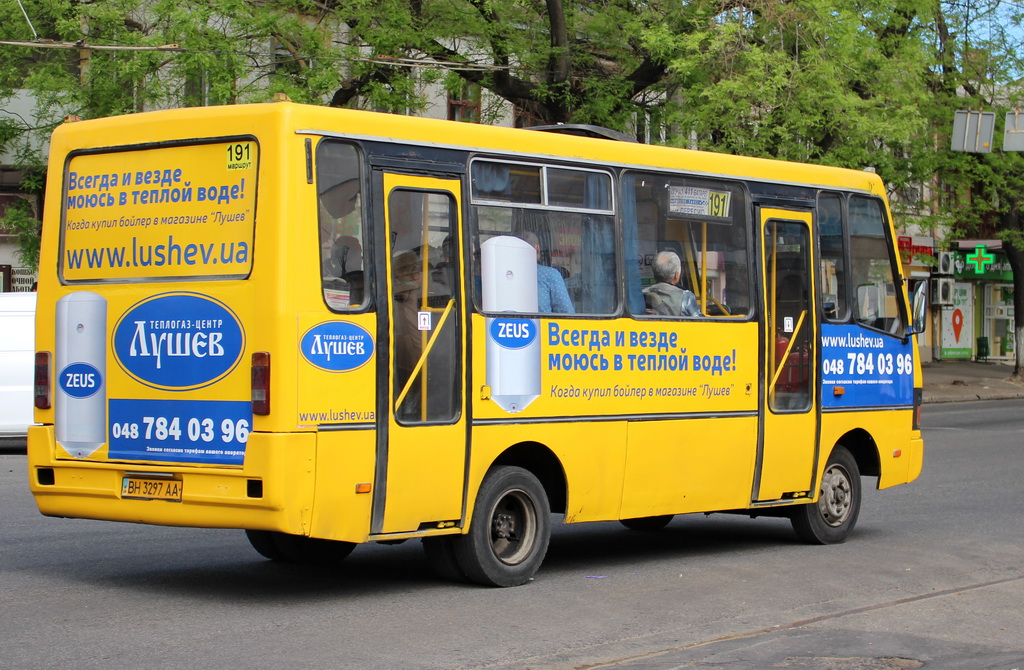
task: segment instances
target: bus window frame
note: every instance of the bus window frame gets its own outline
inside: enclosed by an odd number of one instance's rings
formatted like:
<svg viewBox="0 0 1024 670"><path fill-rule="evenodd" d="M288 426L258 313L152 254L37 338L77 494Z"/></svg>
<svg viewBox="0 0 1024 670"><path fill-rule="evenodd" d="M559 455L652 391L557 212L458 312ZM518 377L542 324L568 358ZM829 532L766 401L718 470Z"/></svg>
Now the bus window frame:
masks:
<svg viewBox="0 0 1024 670"><path fill-rule="evenodd" d="M909 315L907 311L908 297L906 293L906 280L901 273L899 265L899 256L896 251L893 237L895 231L890 212L884 199L876 195L868 193L847 193L844 203L844 236L845 252L851 261L850 270L852 280L852 246L850 226L850 203L853 198L858 197L878 203L882 214L883 232L895 296L895 300L900 319L900 329L895 333L865 323L856 319L856 289L852 281L848 282L849 317L847 323L905 342L909 340Z"/></svg>
<svg viewBox="0 0 1024 670"><path fill-rule="evenodd" d="M836 197L839 201L842 251L845 275L842 288L845 308L844 313L834 318L828 317L824 305L824 293L819 285L817 305L824 322L838 325L854 323L851 293L850 289L852 274L851 247L848 232L848 209L847 204L850 194L846 192L822 189L815 196L814 215L814 244L817 252L818 274L821 274L820 264L823 259L821 241L819 207L822 194Z"/></svg>
<svg viewBox="0 0 1024 670"><path fill-rule="evenodd" d="M522 315L550 319L584 319L607 320L622 318L626 313L622 291L624 266L621 250L622 220L619 202L620 172L611 164L598 168L581 166L575 162L510 159L502 155L480 153L471 155L466 159L467 173L463 205L465 214L463 225L465 244L464 273L463 280L468 288L464 296L474 313L490 317L500 316L504 313L483 310L475 290L470 283L479 270L480 238L479 212L481 208L495 208L590 215L610 218L614 238L615 268L617 275L614 285L614 308L607 313L591 312L562 313L558 312L523 312ZM540 168L541 203L537 204L474 197L474 165L482 162L496 163ZM583 208L544 204L548 199L546 172L548 168L558 170L568 170L608 176L610 210L594 208Z"/></svg>
<svg viewBox="0 0 1024 670"><path fill-rule="evenodd" d="M399 387L388 392L389 413L393 416L396 423L404 427L415 427L458 424L462 419L469 401L467 387L456 384L454 401L455 411L451 417L436 419L411 419L399 415L399 395L403 399L412 386L412 378L426 371L427 359L434 342L433 338L427 337L424 342L415 372ZM444 325L450 325L455 331L460 349L454 359L453 377L456 381L465 380L467 365L463 364L468 347L465 320L468 315L465 305L465 273L463 267L455 267L457 281L450 286L452 293L445 308L432 308L439 312L435 333L439 334ZM397 192L417 194L428 198L433 195L442 196L448 199L448 236L455 236L454 243L459 245L460 221L464 214L458 196L465 194L457 190L448 190L401 185L387 192L383 187L383 174L381 196L388 201ZM397 346L394 339L396 326L394 297L392 293L387 299L388 308L386 312L389 331L391 357L389 374L396 375L394 355ZM385 295L391 293L395 271L393 258L382 263L382 272L389 277L384 283ZM386 258L394 251L385 239ZM427 275L421 278L427 288L431 279ZM461 255L456 251L451 258L457 262ZM387 230L391 222L387 221L382 227L382 233ZM445 316L453 320L451 324L446 323ZM385 210L382 206L381 214L383 220ZM391 202L386 207L391 213Z"/></svg>
<svg viewBox="0 0 1024 670"><path fill-rule="evenodd" d="M617 175L613 169L609 168L604 169L588 167L581 167L573 163L509 160L490 155L474 155L467 161L468 172L469 206L486 206L590 214L616 217L618 208L616 199L617 189ZM475 164L485 162L539 168L540 180L540 203L528 203L506 200L496 200L476 197L473 180ZM579 207L548 204L549 197L547 173L548 169L572 171L604 175L608 177L610 209Z"/></svg>
<svg viewBox="0 0 1024 670"><path fill-rule="evenodd" d="M320 299L324 305L332 314L352 315L376 311L375 276L375 237L369 223L369 193L370 183L367 153L361 142L338 136L320 136L312 151L313 192L316 210L316 227L318 268L322 268L323 260L323 249L320 237L319 202L319 154L321 146L325 143L338 143L354 148L358 162L360 205L360 221L363 232L361 241L363 262L364 300L357 308L335 308L328 303L325 295L322 269L318 273L320 277L319 284Z"/></svg>
<svg viewBox="0 0 1024 670"><path fill-rule="evenodd" d="M720 184L743 200L735 209L738 223L693 217L682 217L687 228L695 224L704 223L712 225L740 225L744 228L747 281L748 285L747 291L748 309L741 315L714 314L695 317L649 314L645 312L635 313L628 310L628 301L623 297L623 311L636 320L676 322L717 321L736 323L755 321L759 318L760 281L756 274L758 267L754 257L758 248L754 236L753 200L747 180L726 178L707 175L639 168L628 168L619 173L621 188L625 188L626 174L641 178L645 175L658 178L696 181L709 185ZM620 208L618 219L620 223L620 239L624 239L625 222L624 208ZM623 252L623 295L628 294L629 288L625 283L628 279L624 266L626 260ZM695 271L703 283L698 267ZM624 199L626 194L622 193L620 199ZM680 258L684 265L685 272L685 259Z"/></svg>

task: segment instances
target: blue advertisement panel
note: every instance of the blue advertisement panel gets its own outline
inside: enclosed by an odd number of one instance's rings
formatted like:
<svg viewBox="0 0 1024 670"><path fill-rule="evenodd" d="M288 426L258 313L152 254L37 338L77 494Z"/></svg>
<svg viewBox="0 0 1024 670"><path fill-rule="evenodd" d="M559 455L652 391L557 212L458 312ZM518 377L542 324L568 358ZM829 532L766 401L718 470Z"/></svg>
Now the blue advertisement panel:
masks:
<svg viewBox="0 0 1024 670"><path fill-rule="evenodd" d="M130 308L115 325L112 342L115 359L122 369L136 381L156 389L178 391L202 388L225 378L239 362L245 346L245 335L240 321L231 309L216 299L199 293L175 292L149 297Z"/></svg>
<svg viewBox="0 0 1024 670"><path fill-rule="evenodd" d="M885 335L854 325L822 325L822 407L829 408L870 407L911 405L913 401L913 342ZM842 387L842 394L837 394L837 387Z"/></svg>
<svg viewBox="0 0 1024 670"><path fill-rule="evenodd" d="M242 465L248 436L252 420L251 401L202 401L111 399L109 403L110 436L109 443L109 459L120 459L218 465Z"/></svg>
<svg viewBox="0 0 1024 670"><path fill-rule="evenodd" d="M302 357L312 365L322 370L330 372L347 372L357 369L372 359L374 352L374 343L372 335L357 324L342 321L320 323L304 333L300 343Z"/></svg>

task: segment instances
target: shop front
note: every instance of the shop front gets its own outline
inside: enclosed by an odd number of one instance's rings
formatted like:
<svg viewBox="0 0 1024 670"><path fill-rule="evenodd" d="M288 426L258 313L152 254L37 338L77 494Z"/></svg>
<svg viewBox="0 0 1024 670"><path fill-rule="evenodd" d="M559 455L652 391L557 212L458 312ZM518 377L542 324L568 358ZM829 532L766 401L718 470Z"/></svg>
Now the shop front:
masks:
<svg viewBox="0 0 1024 670"><path fill-rule="evenodd" d="M1014 360L1014 342L1013 274L1000 242L995 240L969 240L959 242L957 249L939 253L937 266L932 273L932 305L939 321L936 357L941 359Z"/></svg>

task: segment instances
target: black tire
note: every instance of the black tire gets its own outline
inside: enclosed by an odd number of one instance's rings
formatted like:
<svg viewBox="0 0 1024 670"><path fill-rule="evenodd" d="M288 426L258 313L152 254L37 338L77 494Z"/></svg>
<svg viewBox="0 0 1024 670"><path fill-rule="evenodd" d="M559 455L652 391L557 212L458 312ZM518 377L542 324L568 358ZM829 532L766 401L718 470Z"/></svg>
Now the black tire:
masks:
<svg viewBox="0 0 1024 670"><path fill-rule="evenodd" d="M652 532L661 530L669 524L675 516L673 515L656 516L646 517L619 520L622 525L631 530L646 532Z"/></svg>
<svg viewBox="0 0 1024 670"><path fill-rule="evenodd" d="M479 584L506 587L519 585L528 581L538 570L545 556L550 537L551 523L549 502L542 485L532 473L519 467L503 466L495 469L486 476L479 490L468 534L454 537L453 543L458 564L468 579Z"/></svg>
<svg viewBox="0 0 1024 670"><path fill-rule="evenodd" d="M791 522L796 533L803 541L813 544L834 544L843 542L853 530L858 519L862 497L859 467L846 447L837 444L829 457L819 487L819 500L815 503L798 506L791 511Z"/></svg>
<svg viewBox="0 0 1024 670"><path fill-rule="evenodd" d="M422 542L428 565L433 572L440 578L448 581L459 582L467 582L467 577L459 565L455 554L454 541L457 536L424 537Z"/></svg>
<svg viewBox="0 0 1024 670"><path fill-rule="evenodd" d="M263 556L274 561L300 564L323 565L332 565L341 561L349 555L355 547L355 543L319 539L268 531L253 531L247 530L246 534L253 547Z"/></svg>
<svg viewBox="0 0 1024 670"><path fill-rule="evenodd" d="M278 562L286 562L286 557L278 547L274 540L274 533L269 531L255 530L246 530L245 533L248 540L254 549L262 556L270 560Z"/></svg>

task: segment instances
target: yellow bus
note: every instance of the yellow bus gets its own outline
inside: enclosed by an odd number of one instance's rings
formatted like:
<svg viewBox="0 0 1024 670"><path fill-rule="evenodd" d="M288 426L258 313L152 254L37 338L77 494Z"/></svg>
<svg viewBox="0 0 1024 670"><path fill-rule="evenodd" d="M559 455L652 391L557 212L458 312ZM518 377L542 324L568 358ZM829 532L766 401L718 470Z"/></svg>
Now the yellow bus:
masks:
<svg viewBox="0 0 1024 670"><path fill-rule="evenodd" d="M546 552L554 516L566 523L617 520L632 529L658 529L680 514L717 511L790 518L798 536L812 543L842 542L858 520L863 475L884 489L918 477L924 447L918 422L922 381L915 334L923 324L921 294L908 301L882 181L872 173L636 144L589 126L521 130L281 103L172 110L62 124L52 136L38 291L35 416L28 443L30 489L44 515L184 526L244 529L254 549L269 559L288 562L336 562L361 543L422 539L428 563L443 577L499 586L520 585L536 573Z"/></svg>

